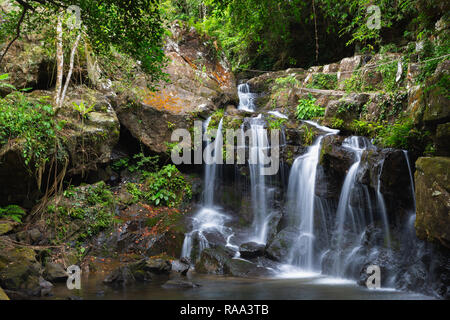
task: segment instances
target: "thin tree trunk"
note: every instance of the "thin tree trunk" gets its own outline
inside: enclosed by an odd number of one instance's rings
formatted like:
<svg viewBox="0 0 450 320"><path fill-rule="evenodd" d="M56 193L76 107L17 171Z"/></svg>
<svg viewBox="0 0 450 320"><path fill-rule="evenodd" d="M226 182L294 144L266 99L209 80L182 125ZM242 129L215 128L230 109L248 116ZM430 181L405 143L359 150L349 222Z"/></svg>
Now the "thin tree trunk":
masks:
<svg viewBox="0 0 450 320"><path fill-rule="evenodd" d="M78 46L79 41L81 37L81 32L79 33L77 37L74 44L71 52L69 70L66 79L65 85L60 98L58 107L62 107L65 97L70 80L72 75L76 50Z"/></svg>
<svg viewBox="0 0 450 320"><path fill-rule="evenodd" d="M314 19L315 33L316 50L316 54L315 59L316 57L316 63L318 62L319 52L319 41L318 36L317 23L317 19L315 5L315 1L313 0L312 3Z"/></svg>
<svg viewBox="0 0 450 320"><path fill-rule="evenodd" d="M57 20L56 34L57 40L56 38L57 46L56 58L57 66L57 75L55 93L55 104L58 109L60 105L61 92L62 88L64 65L63 42L62 18L62 13L60 13Z"/></svg>

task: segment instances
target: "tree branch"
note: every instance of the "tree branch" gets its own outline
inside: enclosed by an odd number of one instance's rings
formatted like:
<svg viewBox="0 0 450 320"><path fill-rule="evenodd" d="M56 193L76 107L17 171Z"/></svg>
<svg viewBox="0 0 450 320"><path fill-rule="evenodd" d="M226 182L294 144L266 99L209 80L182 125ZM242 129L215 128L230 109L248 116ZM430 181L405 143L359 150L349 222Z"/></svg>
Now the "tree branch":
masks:
<svg viewBox="0 0 450 320"><path fill-rule="evenodd" d="M16 34L15 36L8 44L0 58L0 66L2 62L4 57L14 42L20 37L21 29L21 25L23 22L27 12L29 8L28 4L25 4L24 2L23 6L22 13L16 27Z"/></svg>

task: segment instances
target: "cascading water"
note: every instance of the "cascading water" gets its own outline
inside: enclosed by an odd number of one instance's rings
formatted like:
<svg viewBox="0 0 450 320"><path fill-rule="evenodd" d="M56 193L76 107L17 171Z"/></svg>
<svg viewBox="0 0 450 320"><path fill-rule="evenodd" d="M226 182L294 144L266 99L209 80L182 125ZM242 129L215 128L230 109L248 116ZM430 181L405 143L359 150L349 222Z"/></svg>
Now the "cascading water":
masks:
<svg viewBox="0 0 450 320"><path fill-rule="evenodd" d="M410 181L411 199L413 200L414 206L414 213L416 208L415 205L416 201L415 194L414 180L411 168L408 152L405 150L403 150L403 153L405 157L408 169L408 170Z"/></svg>
<svg viewBox="0 0 450 320"><path fill-rule="evenodd" d="M268 220L269 217L268 210L269 191L266 185L266 178L262 173L264 165L263 160L264 152L268 152L269 146L267 132L264 127L264 122L261 115L250 120L251 139L252 143L249 147L249 165L251 189L251 194L253 213L253 221L252 225L253 231L253 241L260 243L266 243L267 238Z"/></svg>
<svg viewBox="0 0 450 320"><path fill-rule="evenodd" d="M216 232L220 234L226 239L228 245L231 235L232 237L231 229L225 226L226 221L229 219L226 215L220 212L220 207L214 205L214 196L216 188L217 176L217 171L219 166L222 148L223 137L222 134L223 119L221 119L217 128L215 140L207 145L206 150L207 158L205 168L205 183L202 206L198 213L193 217L192 226L192 231L185 235L181 256L191 258L194 245L194 237L197 241L197 257L205 248L209 247L209 242L206 235L210 232ZM211 118L208 118L204 125L204 131L207 130Z"/></svg>
<svg viewBox="0 0 450 320"><path fill-rule="evenodd" d="M360 279L363 267L370 264L382 265L385 278L383 286L397 287L402 273L431 250L416 237L414 227L415 214L414 183L407 152L403 151L409 172L412 206L406 201L401 204L408 214L401 218L390 215L393 226L389 225L387 209L393 207L390 190L386 190L386 204L382 190L383 167L386 160L386 170L392 170L392 163L386 155L392 155L391 151L379 150L364 137L347 137L340 146L338 137L325 140L334 147L345 149L344 155L353 155L353 161L346 173L338 198L333 195L336 185L330 182L326 167L319 165L322 144L326 136L338 134L339 130L333 130L311 121L303 121L323 132L304 154L295 159L289 173L289 179L284 186L283 173L278 177L265 176L260 172L264 167L262 160L264 154L270 147L267 134L265 119L260 116L245 119L241 130L246 129L252 143L247 144L245 138L237 148L248 149L248 158L249 179L245 174L245 167L235 166L235 182L241 183L244 191L238 202L229 205L223 197L219 197L230 216L218 204L217 192L223 188L218 182L219 177L224 176L224 183L232 181L233 177L220 174L220 167L217 163L221 154L215 151L221 149L223 120L220 121L216 138L213 142L206 145L205 150L211 149L212 161L205 165L205 187L202 205L192 220L193 231L185 235L182 256L196 260L205 248L215 248L223 245L229 248L228 252L238 258L243 244L249 241L267 244L264 255L246 262L261 266L270 254L270 246L277 241L283 244L285 250L279 260L286 264L275 267L280 277L318 277L320 273L347 279ZM250 92L248 84L238 86L240 101L238 109L255 112L254 95ZM243 226L233 214L237 203L251 209L245 202L248 195L251 206L252 218L250 227ZM398 231L399 222L405 231L395 235L395 244L400 243L401 247L391 245L390 229ZM288 188L284 198L275 190L281 185ZM280 202L285 200L286 210L279 209ZM413 275L421 265L410 267ZM281 114L271 112L272 116L286 118ZM371 166L371 158L376 160L375 168ZM209 118L203 126L206 132L209 122ZM268 265L273 267L276 262L271 261ZM274 225L271 221L273 217L277 219Z"/></svg>
<svg viewBox="0 0 450 320"><path fill-rule="evenodd" d="M210 143L205 150L207 158L205 168L205 178L204 199L203 204L207 207L212 207L214 202L214 196L216 183L218 163L221 162L219 158L222 154L223 134L222 136L223 119L221 119L218 126L214 143ZM206 122L209 124L209 121ZM207 127L204 129L207 130ZM213 147L213 150L210 148Z"/></svg>
<svg viewBox="0 0 450 320"><path fill-rule="evenodd" d="M363 196L367 196L367 206L362 205L358 208L354 208L351 201L354 196L360 196L356 189L357 185L356 177L360 165L363 152L369 147L370 143L366 138L353 136L345 139L342 145L345 148L351 151L354 155L355 161L349 169L344 181L339 200L336 216L336 227L335 231L336 241L336 249L337 253L333 265L334 263L333 274L343 277L345 264L354 256L361 246L357 243L349 254L343 260L343 242L345 233L344 232L344 228L347 218L351 221L350 227L353 234L360 234L364 229L366 225L365 212L366 208L369 208L369 214L371 209L370 199L365 191Z"/></svg>
<svg viewBox="0 0 450 320"><path fill-rule="evenodd" d="M255 98L255 94L250 92L250 88L248 84L247 83L243 83L243 84L238 85L238 90L239 102L238 109L251 112L255 111L255 106L254 102Z"/></svg>
<svg viewBox="0 0 450 320"><path fill-rule="evenodd" d="M383 168L384 163L384 159L380 167L378 176L377 187L377 204L379 212L381 216L384 228L386 238L387 246L390 247L391 245L391 240L389 228L389 224L387 216L387 211L386 206L383 195L381 192L381 176Z"/></svg>
<svg viewBox="0 0 450 320"><path fill-rule="evenodd" d="M288 206L288 214L290 221L290 225L298 229L298 238L292 245L289 252L287 263L299 267L304 270L313 271L313 252L314 230L314 213L315 193L316 175L322 140L326 135L337 134L338 131L327 128L310 121L304 121L307 123L329 133L328 134L320 136L304 155L297 158L294 162L290 172L287 196Z"/></svg>

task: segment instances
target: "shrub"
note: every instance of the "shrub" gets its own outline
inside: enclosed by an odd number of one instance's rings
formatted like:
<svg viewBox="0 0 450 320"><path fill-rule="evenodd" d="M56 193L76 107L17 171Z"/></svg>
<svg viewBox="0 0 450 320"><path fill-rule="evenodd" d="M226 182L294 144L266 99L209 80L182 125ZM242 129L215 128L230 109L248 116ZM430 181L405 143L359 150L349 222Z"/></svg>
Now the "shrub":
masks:
<svg viewBox="0 0 450 320"><path fill-rule="evenodd" d="M376 141L385 147L397 148L410 150L415 149L425 144L429 135L429 131L421 131L416 129L412 119L406 118L408 119L401 119L397 120L394 124L390 125L383 126L379 131Z"/></svg>
<svg viewBox="0 0 450 320"><path fill-rule="evenodd" d="M13 220L19 223L21 223L22 219L26 214L26 212L20 207L16 205L9 205L3 208L0 207L0 218L8 218Z"/></svg>
<svg viewBox="0 0 450 320"><path fill-rule="evenodd" d="M286 88L292 88L297 86L300 84L299 82L294 75L289 75L285 77L280 77L276 79L275 80L274 89L276 90L280 90Z"/></svg>
<svg viewBox="0 0 450 320"><path fill-rule="evenodd" d="M328 74L320 73L318 74L314 74L312 78L312 82L307 85L308 88L323 89L328 90L332 90L336 88L338 79L336 74Z"/></svg>
<svg viewBox="0 0 450 320"><path fill-rule="evenodd" d="M9 140L16 139L23 140L23 156L26 166L33 161L37 167L46 162L57 138L56 131L62 129L54 120L54 113L52 105L30 100L22 93L18 92L14 92L6 97L0 99L0 146L6 144Z"/></svg>
<svg viewBox="0 0 450 320"><path fill-rule="evenodd" d="M310 94L308 99L300 99L299 102L298 107L297 105L296 115L299 120L308 120L313 118L320 117L324 116L325 110L326 109L318 105L316 105L316 99Z"/></svg>
<svg viewBox="0 0 450 320"><path fill-rule="evenodd" d="M173 207L178 205L186 198L191 198L192 193L190 185L179 171L175 165L166 165L156 172L150 172L144 171L143 174L145 180L143 186L141 187L133 183L128 183L127 190L132 196L132 202L136 202L141 201L158 206L164 206Z"/></svg>

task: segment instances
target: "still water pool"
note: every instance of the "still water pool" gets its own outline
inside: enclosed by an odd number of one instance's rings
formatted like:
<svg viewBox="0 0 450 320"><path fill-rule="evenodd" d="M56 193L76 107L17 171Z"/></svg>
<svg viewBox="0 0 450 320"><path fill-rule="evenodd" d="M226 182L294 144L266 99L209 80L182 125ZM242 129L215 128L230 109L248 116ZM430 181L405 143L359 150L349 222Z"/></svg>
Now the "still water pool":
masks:
<svg viewBox="0 0 450 320"><path fill-rule="evenodd" d="M83 299L96 300L192 300L198 299L203 300L257 300L261 299L276 300L346 299L379 300L429 300L434 298L419 294L403 292L392 289L380 289L372 290L358 286L355 281L331 278L316 274L307 274L287 275L283 277L266 279L248 279L229 277L201 275L194 274L190 276L190 280L201 286L187 289L175 288L163 288L164 281L138 284L130 286L117 288L108 287L102 283L105 275L95 275L91 275L83 278L81 290L69 291L64 284L57 284L53 291L54 295L49 299L66 299L70 297L79 297Z"/></svg>

